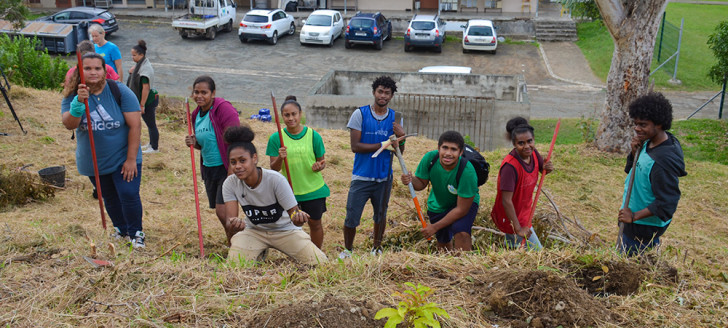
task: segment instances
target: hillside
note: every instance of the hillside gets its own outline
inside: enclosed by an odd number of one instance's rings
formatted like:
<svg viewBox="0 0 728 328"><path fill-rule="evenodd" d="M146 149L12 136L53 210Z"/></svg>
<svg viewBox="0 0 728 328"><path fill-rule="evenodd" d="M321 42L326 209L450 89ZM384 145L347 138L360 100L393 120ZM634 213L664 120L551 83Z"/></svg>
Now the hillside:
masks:
<svg viewBox="0 0 728 328"><path fill-rule="evenodd" d="M54 199L0 209L0 325L14 327L49 326L126 326L367 327L383 326L384 321L374 321L374 315L380 308L397 305L393 292L403 290L405 282L420 283L436 290L430 300L439 303L452 317L443 321L443 327L489 327L493 325L521 327L588 326L728 326L728 227L728 166L686 159L689 175L681 180L682 199L673 222L663 239L662 251L637 259L625 259L615 254L616 220L625 176L623 156L602 153L585 144L557 146L553 156L556 171L547 177L545 187L563 216L579 220L585 229L595 234L585 243L566 244L549 239L543 252L505 251L500 237L481 229L474 233L475 252L458 256L434 253L434 246L417 236L417 225L406 187L396 182L390 204L384 254L380 257L367 256L371 229L371 208L367 206L355 244L356 257L349 261L333 261L340 250L346 199L353 161L346 130L319 130L327 147L327 167L322 173L332 192L324 219L324 251L332 260L313 269L297 264L272 251L267 261L257 266L233 267L223 261L227 253L224 234L213 210L203 208L207 197L200 189L206 258L199 258L190 155L183 142L187 129L180 100L166 99L158 113L161 137L160 153L144 155L142 191L147 249L134 251L117 243L115 257L110 253L108 231L102 231L97 201L92 198L89 179L78 175L74 162L75 141L60 122L60 93L13 87L12 102L28 133L22 136L5 103L0 104L0 131L13 134L0 137L3 171L31 164L30 171L56 165L67 166L66 189L56 191ZM481 206L476 226L493 227L488 218L495 196L496 171L507 149L483 153L492 166L490 179L481 189ZM425 152L436 148L436 141L419 137L408 140L404 159L412 170ZM268 136L276 129L274 124L243 120L256 131L255 144L265 168L269 160L263 156ZM97 247L97 257L114 262L111 268L94 268L82 257L90 255L92 241ZM543 196L535 217L553 221L557 214ZM548 144L537 145L545 153ZM554 131L535 131L548 136ZM143 144L148 140L143 126ZM418 193L424 203L425 191Z"/></svg>

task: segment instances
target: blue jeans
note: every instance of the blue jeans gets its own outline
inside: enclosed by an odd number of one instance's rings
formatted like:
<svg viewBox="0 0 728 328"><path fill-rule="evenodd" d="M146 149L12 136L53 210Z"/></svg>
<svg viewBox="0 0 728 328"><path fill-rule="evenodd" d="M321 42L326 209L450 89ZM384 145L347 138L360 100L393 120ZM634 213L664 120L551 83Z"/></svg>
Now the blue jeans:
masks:
<svg viewBox="0 0 728 328"><path fill-rule="evenodd" d="M513 249L516 248L521 247L521 242L522 244L524 238L518 235L514 234L505 234L505 245L509 248ZM543 247L534 230L532 226L530 229L531 233L526 243L526 248L536 250L541 250Z"/></svg>
<svg viewBox="0 0 728 328"><path fill-rule="evenodd" d="M140 198L140 187L142 168L141 163L137 165L138 175L130 182L125 181L121 172L121 166L112 173L99 176L101 186L100 190L102 194L106 210L114 226L119 229L121 235L125 235L134 236L137 231L142 231L142 206ZM95 187L95 176L89 176L90 180Z"/></svg>
<svg viewBox="0 0 728 328"><path fill-rule="evenodd" d="M350 189L348 195L346 209L346 216L344 226L348 228L356 228L360 223L362 213L367 201L371 200L374 214L373 219L374 223L379 223L386 219L387 209L392 187L392 175L389 179L381 182L356 180L351 181Z"/></svg>
<svg viewBox="0 0 728 328"><path fill-rule="evenodd" d="M659 236L656 236L649 240L648 242L644 243L638 240L630 238L624 232L622 235L622 242L618 248L621 252L626 254L629 256L633 256L638 255L645 252L650 249L660 244Z"/></svg>

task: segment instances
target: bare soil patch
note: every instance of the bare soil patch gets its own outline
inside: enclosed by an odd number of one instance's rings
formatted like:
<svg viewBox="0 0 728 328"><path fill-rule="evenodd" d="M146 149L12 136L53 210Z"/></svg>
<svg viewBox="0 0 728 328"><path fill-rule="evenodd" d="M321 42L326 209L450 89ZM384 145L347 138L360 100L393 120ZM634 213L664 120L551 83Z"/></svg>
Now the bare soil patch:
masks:
<svg viewBox="0 0 728 328"><path fill-rule="evenodd" d="M360 328L383 327L386 320L374 320L373 318L378 310L373 308L375 305L370 302L353 301L349 301L337 298L333 298L316 303L295 303L283 305L268 312L256 315L248 324L249 327L285 328L292 327L335 327Z"/></svg>

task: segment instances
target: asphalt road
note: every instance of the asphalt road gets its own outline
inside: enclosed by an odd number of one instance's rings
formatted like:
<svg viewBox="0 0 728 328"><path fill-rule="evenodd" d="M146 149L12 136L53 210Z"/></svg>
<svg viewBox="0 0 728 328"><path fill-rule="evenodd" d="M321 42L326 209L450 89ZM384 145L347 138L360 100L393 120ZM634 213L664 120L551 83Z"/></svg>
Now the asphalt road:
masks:
<svg viewBox="0 0 728 328"><path fill-rule="evenodd" d="M148 47L147 55L155 70L154 87L164 94L175 96L189 96L194 78L204 74L212 76L217 83L217 95L232 101L268 105L271 90L281 97L291 94L302 98L325 73L332 69L378 71L416 71L424 66L439 65L470 66L473 74L524 74L529 90L533 118L597 116L604 102L605 90L562 82L550 76L537 47L527 44L500 44L497 55L482 53L463 54L459 42L445 42L442 54L427 50L417 50L405 54L402 38L385 41L383 50L377 51L373 47L361 46L345 49L343 39L338 39L332 48L325 46L301 46L297 35L281 37L275 47L259 40L241 44L237 36L237 29L230 33L219 33L214 41L198 38L182 39L169 24L132 21L121 21L121 30L108 38L121 49L125 76L133 65L129 51L138 39L145 39ZM708 92L687 97L683 94L671 98L675 107L675 118L684 118L709 97Z"/></svg>

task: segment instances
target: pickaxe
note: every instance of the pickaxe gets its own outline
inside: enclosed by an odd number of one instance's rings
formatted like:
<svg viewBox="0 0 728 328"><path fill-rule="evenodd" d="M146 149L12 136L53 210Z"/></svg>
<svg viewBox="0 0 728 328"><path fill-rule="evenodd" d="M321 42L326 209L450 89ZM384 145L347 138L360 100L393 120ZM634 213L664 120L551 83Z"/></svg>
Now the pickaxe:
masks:
<svg viewBox="0 0 728 328"><path fill-rule="evenodd" d="M382 147L378 150L372 156L373 158L378 156L382 151L391 145L395 145L395 152L400 164L404 175L409 174L407 169L399 147L398 148L398 143L408 137L416 136L416 132L415 134L404 135L404 136L398 138L394 135L390 135L390 140L382 143ZM418 217L423 227L423 228L427 227L427 223L424 219L420 205L412 183L410 182L408 185L409 190L415 206ZM432 238L428 238L429 241Z"/></svg>

